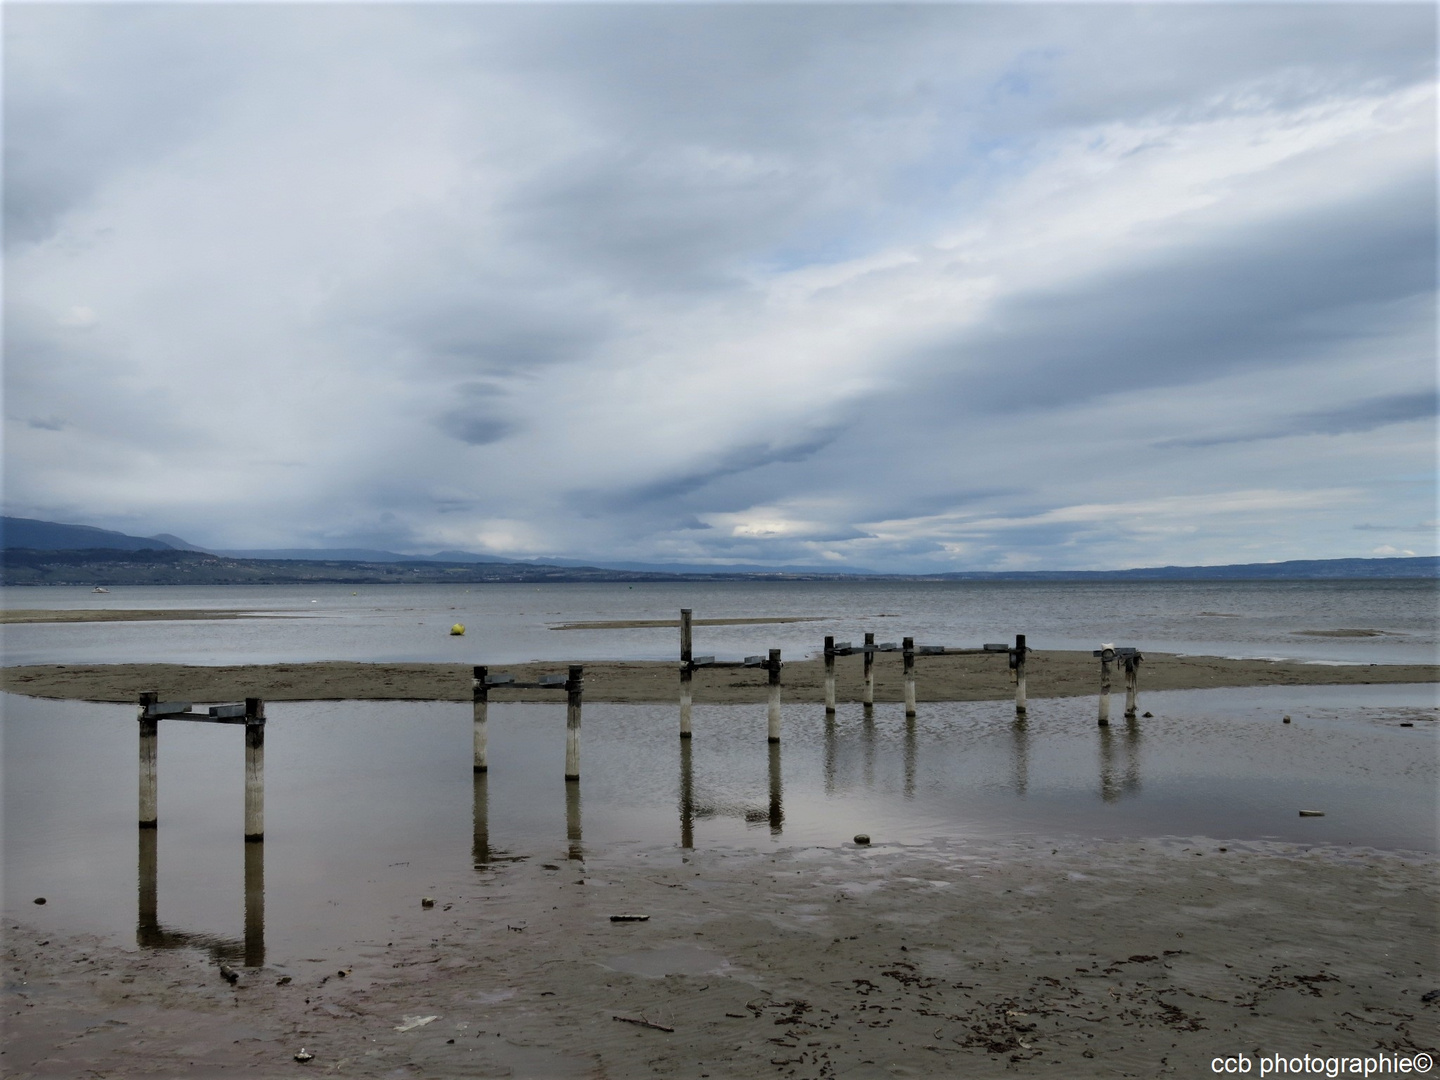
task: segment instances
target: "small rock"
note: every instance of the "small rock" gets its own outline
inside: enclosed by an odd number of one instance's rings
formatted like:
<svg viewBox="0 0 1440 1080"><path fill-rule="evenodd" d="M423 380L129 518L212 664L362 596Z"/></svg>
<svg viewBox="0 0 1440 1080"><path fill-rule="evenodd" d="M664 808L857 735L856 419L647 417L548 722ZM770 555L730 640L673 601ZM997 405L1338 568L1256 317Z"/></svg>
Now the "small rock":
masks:
<svg viewBox="0 0 1440 1080"><path fill-rule="evenodd" d="M428 897L422 897L421 903L422 908L433 908L435 904L435 899Z"/></svg>
<svg viewBox="0 0 1440 1080"><path fill-rule="evenodd" d="M287 975L278 979L276 985L281 986L290 984L292 980L292 977Z"/></svg>
<svg viewBox="0 0 1440 1080"><path fill-rule="evenodd" d="M869 845L870 841L870 838L868 834L861 833L854 836L854 843L861 846Z"/></svg>
<svg viewBox="0 0 1440 1080"><path fill-rule="evenodd" d="M1153 718L1153 714L1147 710L1141 715L1145 718Z"/></svg>
<svg viewBox="0 0 1440 1080"><path fill-rule="evenodd" d="M33 902L34 904L39 905L45 905L47 902L47 898L43 897L36 897Z"/></svg>
<svg viewBox="0 0 1440 1080"><path fill-rule="evenodd" d="M1428 992L1421 996L1422 1003L1423 1002L1429 1003L1440 999L1440 989L1436 989Z"/></svg>
<svg viewBox="0 0 1440 1080"><path fill-rule="evenodd" d="M1291 723L1291 717L1288 715L1284 715L1282 719L1283 723L1287 724Z"/></svg>

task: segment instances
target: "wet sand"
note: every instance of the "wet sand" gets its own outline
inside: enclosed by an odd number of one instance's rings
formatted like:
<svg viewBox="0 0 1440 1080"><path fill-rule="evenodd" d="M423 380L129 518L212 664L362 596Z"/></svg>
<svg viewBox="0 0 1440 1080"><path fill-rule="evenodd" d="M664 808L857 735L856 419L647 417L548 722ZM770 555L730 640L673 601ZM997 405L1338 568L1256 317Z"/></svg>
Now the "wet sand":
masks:
<svg viewBox="0 0 1440 1080"><path fill-rule="evenodd" d="M1211 1058L1232 1053L1354 1055L1437 1049L1440 1003L1421 999L1440 985L1434 966L1436 861L1432 857L1207 841L1032 841L948 841L911 847L837 845L770 852L625 849L494 866L422 909L423 882L381 936L341 955L277 958L228 985L201 951L137 952L7 919L4 1048L6 1077L289 1076L301 1070L350 1077L697 1077L1180 1076L1207 1075ZM647 922L612 923L611 914L649 914ZM292 1057L303 1048L315 1057L303 1068Z"/></svg>
<svg viewBox="0 0 1440 1080"><path fill-rule="evenodd" d="M189 666L169 664L37 665L0 668L0 690L40 697L132 703L140 692L156 690L165 698L211 703L257 696L274 701L333 700L470 700L472 671L467 666L435 663L389 664L325 662L236 666ZM1340 685L1436 682L1440 667L1433 665L1330 665L1147 653L1139 671L1140 694L1156 690L1287 685ZM1005 654L920 656L915 660L918 701L1002 700L1014 696ZM585 699L604 702L658 702L678 699L678 662L586 662ZM1027 690L1031 698L1093 695L1098 692L1099 662L1086 652L1036 651L1027 661ZM764 701L766 675L762 669L702 668L695 672L693 690L696 703L730 704ZM782 682L785 701L823 702L824 661L816 658L785 663ZM875 660L876 701L891 702L903 700L903 671L900 653L880 653ZM837 695L840 701L858 701L862 688L862 662L859 656L837 658ZM542 674L565 673L567 664L560 661L505 666L491 671L513 673L518 681L532 681ZM494 689L492 700L555 700L555 692ZM1123 701L1123 673L1114 673L1113 692Z"/></svg>

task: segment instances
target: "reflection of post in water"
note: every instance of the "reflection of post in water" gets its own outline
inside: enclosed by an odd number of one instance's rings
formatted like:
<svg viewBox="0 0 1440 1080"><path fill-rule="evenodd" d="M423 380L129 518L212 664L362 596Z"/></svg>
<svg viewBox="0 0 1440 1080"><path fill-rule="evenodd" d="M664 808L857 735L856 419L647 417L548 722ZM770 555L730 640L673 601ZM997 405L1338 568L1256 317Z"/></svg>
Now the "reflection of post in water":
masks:
<svg viewBox="0 0 1440 1080"><path fill-rule="evenodd" d="M680 786L679 803L682 847L688 849L693 848L694 807L693 792L692 743L690 739L686 739L680 743Z"/></svg>
<svg viewBox="0 0 1440 1080"><path fill-rule="evenodd" d="M573 860L583 860L584 856L582 843L581 798L579 783L573 781L565 784L566 821L568 848L567 857Z"/></svg>
<svg viewBox="0 0 1440 1080"><path fill-rule="evenodd" d="M1028 784L1028 728L1026 714L1018 714L1012 722L1012 735L1014 751L1014 786L1017 795L1022 797L1026 795Z"/></svg>
<svg viewBox="0 0 1440 1080"><path fill-rule="evenodd" d="M783 825L783 801L780 744L771 742L769 746L769 824L772 835L780 835Z"/></svg>
<svg viewBox="0 0 1440 1080"><path fill-rule="evenodd" d="M837 741L836 718L834 713L827 712L824 724L824 790L827 795L833 794L835 788L837 763Z"/></svg>
<svg viewBox="0 0 1440 1080"><path fill-rule="evenodd" d="M264 965L265 957L264 931L265 927L264 843L246 843L244 850L245 863L244 872L244 966L249 967L259 967Z"/></svg>
<svg viewBox="0 0 1440 1080"><path fill-rule="evenodd" d="M244 843L244 935L242 940L164 928L158 919L158 830L142 828L139 832L137 876L138 890L136 942L140 947L158 949L197 949L206 951L216 960L241 960L246 967L261 967L265 961L264 926L264 842Z"/></svg>
<svg viewBox="0 0 1440 1080"><path fill-rule="evenodd" d="M916 770L916 754L917 750L916 727L916 719L914 715L907 715L905 722L904 751L904 798L914 798Z"/></svg>
<svg viewBox="0 0 1440 1080"><path fill-rule="evenodd" d="M154 829L140 829L139 837L137 944L142 947L155 947L159 945L160 930L158 920L157 893L158 867L158 831Z"/></svg>
<svg viewBox="0 0 1440 1080"><path fill-rule="evenodd" d="M866 707L862 721L863 761L864 767L863 776L866 787L873 787L874 779L874 769L876 746L876 727L872 709Z"/></svg>
<svg viewBox="0 0 1440 1080"><path fill-rule="evenodd" d="M1140 755L1141 733L1138 721L1133 715L1126 717L1126 774L1124 788L1126 796L1138 794L1141 788L1140 771Z"/></svg>
<svg viewBox="0 0 1440 1080"><path fill-rule="evenodd" d="M483 868L489 865L491 857L488 821L488 772L475 771L473 775L473 819L472 866L477 869Z"/></svg>
<svg viewBox="0 0 1440 1080"><path fill-rule="evenodd" d="M1114 750L1112 733L1108 725L1099 728L1100 792L1102 800L1108 802L1116 801L1121 795L1114 776Z"/></svg>

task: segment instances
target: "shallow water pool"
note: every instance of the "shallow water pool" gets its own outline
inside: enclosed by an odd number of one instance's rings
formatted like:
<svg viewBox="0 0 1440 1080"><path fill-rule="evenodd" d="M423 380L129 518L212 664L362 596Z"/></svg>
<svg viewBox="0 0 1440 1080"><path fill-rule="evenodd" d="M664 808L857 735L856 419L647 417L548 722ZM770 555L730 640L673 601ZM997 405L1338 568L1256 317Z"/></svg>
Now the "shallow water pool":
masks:
<svg viewBox="0 0 1440 1080"><path fill-rule="evenodd" d="M469 705L446 703L274 703L267 707L264 843L242 841L243 737L239 728L164 721L160 731L159 830L136 830L137 732L133 707L4 697L4 905L7 916L142 947L201 947L243 963L282 962L380 940L426 896L454 895L481 882L501 888L507 860L544 860L583 876L586 853L638 848L835 846L864 831L878 844L1023 835L1098 837L1197 836L1437 851L1436 689L1428 685L1184 691L1143 695L1141 707L1154 715L1097 727L1094 698L1033 701L1022 723L1007 702L927 704L908 722L898 705L844 706L832 722L814 705L786 706L782 744L767 745L764 706L695 706L693 740L681 741L675 706L590 704L584 708L581 782L564 782L564 708L540 703L490 706L490 773L473 775Z"/></svg>

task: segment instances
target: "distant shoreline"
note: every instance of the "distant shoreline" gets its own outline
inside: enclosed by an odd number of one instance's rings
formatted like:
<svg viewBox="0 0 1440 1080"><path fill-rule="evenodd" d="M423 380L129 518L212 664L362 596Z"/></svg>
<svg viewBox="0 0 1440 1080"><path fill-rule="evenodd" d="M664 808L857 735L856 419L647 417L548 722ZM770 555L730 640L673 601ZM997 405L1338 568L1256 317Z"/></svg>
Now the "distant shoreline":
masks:
<svg viewBox="0 0 1440 1080"><path fill-rule="evenodd" d="M1210 566L1173 566L1103 570L947 571L914 574L845 571L811 567L754 568L682 566L668 571L655 566L603 566L533 562L446 561L432 556L388 562L327 556L322 551L309 558L263 558L220 555L194 550L144 548L137 550L95 548L50 550L10 547L0 557L0 584L8 586L43 585L78 587L130 585L161 586L414 584L716 582L816 581L839 582L971 582L984 583L1302 581L1440 581L1440 556L1307 560Z"/></svg>
<svg viewBox="0 0 1440 1080"><path fill-rule="evenodd" d="M35 665L0 668L0 690L34 697L111 702L134 702L140 692L156 691L166 698L215 703L256 696L273 701L342 700L468 701L471 696L471 667L449 663L315 663L208 666L151 663ZM1427 683L1440 681L1440 664L1373 664L1339 665L1146 653L1139 674L1140 698L1152 691L1229 687ZM951 655L918 657L916 676L917 699L922 702L1005 700L1014 696L1005 655ZM679 699L678 663L671 661L603 661L584 663L585 701L616 703L669 702ZM1036 650L1028 658L1027 687L1031 699L1095 695L1098 691L1098 664L1089 652ZM766 674L757 668L700 669L695 674L692 691L698 705L764 702ZM823 703L823 662L816 658L785 663L782 683L785 702ZM898 653L881 653L875 659L875 696L878 703L902 701L903 673ZM862 667L857 657L837 663L837 692L841 701L859 701ZM564 673L569 663L559 660L492 667L515 675L518 681L534 681L540 674ZM494 689L492 701L554 701L553 691ZM1123 676L1117 673L1113 689L1117 703L1123 702Z"/></svg>

